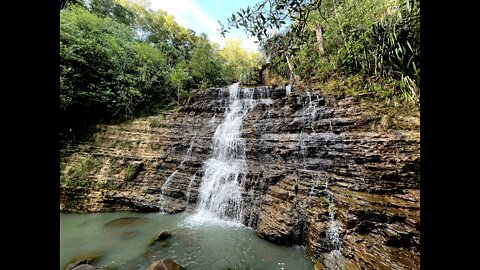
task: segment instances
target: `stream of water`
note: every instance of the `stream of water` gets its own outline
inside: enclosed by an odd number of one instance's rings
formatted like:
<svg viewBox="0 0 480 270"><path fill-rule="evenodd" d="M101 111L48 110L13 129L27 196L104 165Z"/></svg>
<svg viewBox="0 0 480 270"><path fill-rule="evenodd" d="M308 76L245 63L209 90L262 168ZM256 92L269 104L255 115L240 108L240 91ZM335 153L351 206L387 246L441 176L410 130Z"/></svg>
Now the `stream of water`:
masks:
<svg viewBox="0 0 480 270"><path fill-rule="evenodd" d="M241 223L243 215L243 201L242 194L245 177L246 164L245 155L245 139L241 137L243 120L244 116L250 111L259 103L271 104L271 99L268 98L268 92L263 89L258 89L260 99L255 100L253 97L256 89L246 88L240 88L239 84L235 83L228 88L228 104L223 121L218 125L212 139L214 150L213 156L205 162L204 166L205 172L202 178L199 190L199 202L198 211L196 217L201 222L220 219L225 221Z"/></svg>

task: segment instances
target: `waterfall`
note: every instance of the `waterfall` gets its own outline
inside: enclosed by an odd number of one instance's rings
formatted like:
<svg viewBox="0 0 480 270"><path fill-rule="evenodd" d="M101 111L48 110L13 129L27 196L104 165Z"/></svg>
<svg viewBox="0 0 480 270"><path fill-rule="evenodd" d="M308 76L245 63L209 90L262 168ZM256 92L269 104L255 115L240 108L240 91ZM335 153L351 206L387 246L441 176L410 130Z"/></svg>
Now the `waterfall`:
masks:
<svg viewBox="0 0 480 270"><path fill-rule="evenodd" d="M335 219L334 210L334 204L332 198L332 194L327 191L329 206L328 205L329 220L327 226L326 239L331 246L331 251L324 254L323 258L323 262L326 270L345 269L343 264L344 258L341 252L341 239L339 233L339 229L337 223ZM326 184L326 190L328 187L328 180Z"/></svg>
<svg viewBox="0 0 480 270"><path fill-rule="evenodd" d="M339 229L337 223L335 219L334 208L333 196L329 190L328 189L328 181L326 181L325 186L325 190L327 194L328 198L328 204L329 202L328 208L329 220L327 224L327 228L326 237L328 242L330 243L332 247L332 251L339 250L341 249L341 241L339 233Z"/></svg>
<svg viewBox="0 0 480 270"><path fill-rule="evenodd" d="M315 130L313 126L315 119L317 115L318 109L317 107L320 101L319 95L314 94L316 99L312 100L312 95L310 92L306 92L307 100L303 96L296 99L302 102L301 121L302 125L301 132L297 138L299 150L299 152L302 157L302 161L301 164L304 169L306 165L306 154L307 147L306 143L307 137L311 139L311 133L307 133L306 125L309 125L313 133L315 133Z"/></svg>
<svg viewBox="0 0 480 270"><path fill-rule="evenodd" d="M290 84L289 83L286 87L286 94L287 96L291 93L291 89L292 85Z"/></svg>
<svg viewBox="0 0 480 270"><path fill-rule="evenodd" d="M316 97L315 101L312 100L312 96L310 92L307 92L308 102L306 105L304 101L303 103L303 107L302 118L304 122L306 117L308 119L306 119L310 124L310 128L311 126L312 131L314 131L313 125L318 109L316 105L318 104L319 100L319 98L317 94Z"/></svg>
<svg viewBox="0 0 480 270"><path fill-rule="evenodd" d="M199 190L199 203L197 217L203 219L218 219L236 222L241 222L243 214L243 202L242 193L246 167L245 154L245 139L241 138L243 117L259 102L253 99L254 89L244 88L242 90L237 82L228 88L228 106L223 120L217 127L212 139L214 151L212 157L205 162L204 167L204 172Z"/></svg>
<svg viewBox="0 0 480 270"><path fill-rule="evenodd" d="M209 121L208 121L207 125L210 126L213 124L214 124L216 115L215 113Z"/></svg>
<svg viewBox="0 0 480 270"><path fill-rule="evenodd" d="M196 175L196 173L191 177L190 182L187 189L186 197L186 201L189 202L190 195L191 191L192 185L194 182Z"/></svg>
<svg viewBox="0 0 480 270"><path fill-rule="evenodd" d="M195 133L192 138L186 153L182 161L181 162L180 167L182 167L184 163L190 159L191 158L191 154L194 143L196 137L196 133Z"/></svg>
<svg viewBox="0 0 480 270"><path fill-rule="evenodd" d="M178 171L179 170L175 170L166 180L162 186L161 188L160 203L160 209L163 213L164 212L165 202L164 194L166 187L167 189L170 185L170 183L175 175Z"/></svg>

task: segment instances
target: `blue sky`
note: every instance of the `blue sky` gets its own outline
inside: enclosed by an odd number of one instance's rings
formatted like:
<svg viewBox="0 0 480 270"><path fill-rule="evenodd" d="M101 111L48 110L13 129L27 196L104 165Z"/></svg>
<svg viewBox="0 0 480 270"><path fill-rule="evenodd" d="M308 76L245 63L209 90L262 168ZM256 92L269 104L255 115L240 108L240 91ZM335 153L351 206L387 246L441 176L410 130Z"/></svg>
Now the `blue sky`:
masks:
<svg viewBox="0 0 480 270"><path fill-rule="evenodd" d="M190 28L198 34L202 32L206 33L211 41L218 42L222 47L224 40L220 35L218 30L220 26L218 22L226 23L228 18L232 13L237 11L241 8L245 8L251 6L262 0L150 0L152 10L161 9L174 16L177 23L187 28ZM226 38L240 38L242 41L242 46L248 49L257 50L256 38L248 38L243 29L232 29L226 34Z"/></svg>

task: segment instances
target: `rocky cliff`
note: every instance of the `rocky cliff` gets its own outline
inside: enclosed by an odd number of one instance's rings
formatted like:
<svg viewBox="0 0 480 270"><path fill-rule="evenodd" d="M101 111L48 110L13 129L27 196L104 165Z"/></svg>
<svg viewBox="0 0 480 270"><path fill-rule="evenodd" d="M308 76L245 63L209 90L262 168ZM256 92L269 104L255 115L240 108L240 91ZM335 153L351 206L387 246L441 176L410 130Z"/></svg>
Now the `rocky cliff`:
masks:
<svg viewBox="0 0 480 270"><path fill-rule="evenodd" d="M419 113L383 105L364 97L324 96L320 90L295 90L287 96L284 88L257 88L253 98L270 98L273 102L259 104L243 118L242 137L246 139L247 174L243 194L244 201L243 220L245 224L256 229L260 237L282 244L300 244L306 246L307 253L317 262L316 268L324 269L419 269L420 185L420 150ZM144 118L117 125L100 125L91 140L62 148L60 210L66 212L86 212L122 210L179 212L195 210L203 171L203 164L212 154L212 136L222 119L228 100L228 92L219 88L195 93L185 106L159 116Z"/></svg>

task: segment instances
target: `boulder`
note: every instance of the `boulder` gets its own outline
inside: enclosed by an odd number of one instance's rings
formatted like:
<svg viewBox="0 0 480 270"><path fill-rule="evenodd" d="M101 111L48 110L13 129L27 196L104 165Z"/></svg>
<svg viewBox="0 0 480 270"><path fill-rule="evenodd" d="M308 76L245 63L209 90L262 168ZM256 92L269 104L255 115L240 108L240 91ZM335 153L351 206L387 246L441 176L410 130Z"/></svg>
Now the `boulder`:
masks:
<svg viewBox="0 0 480 270"><path fill-rule="evenodd" d="M156 261L155 260L147 270L180 270L182 269L181 265L180 265L172 260L168 259L161 259L163 260Z"/></svg>
<svg viewBox="0 0 480 270"><path fill-rule="evenodd" d="M171 237L173 235L170 232L166 231L162 231L152 240L152 244L157 241L162 241L167 239Z"/></svg>
<svg viewBox="0 0 480 270"><path fill-rule="evenodd" d="M70 270L96 270L97 268L91 265L87 264L82 264L78 266Z"/></svg>
<svg viewBox="0 0 480 270"><path fill-rule="evenodd" d="M78 270L77 267L83 265L87 265L95 261L96 261L105 255L105 251L99 250L96 250L75 256L70 259L69 264L64 268L67 270L71 270L75 269Z"/></svg>

